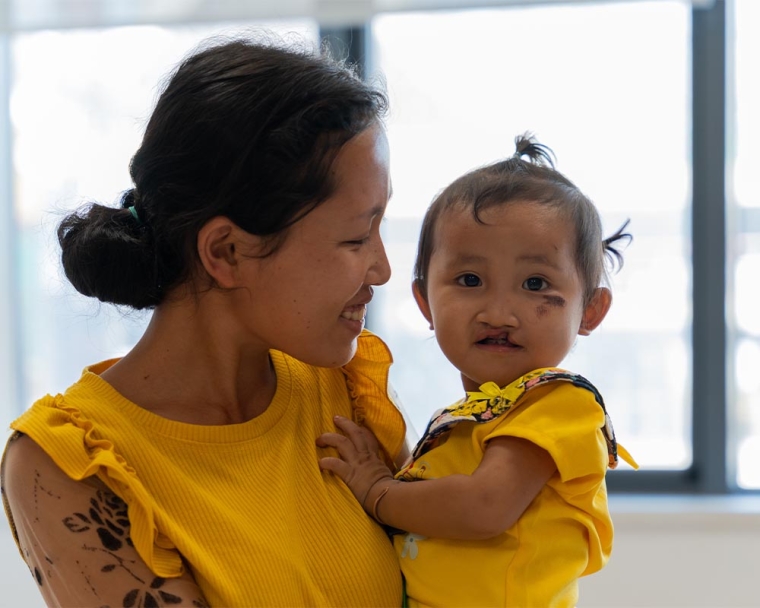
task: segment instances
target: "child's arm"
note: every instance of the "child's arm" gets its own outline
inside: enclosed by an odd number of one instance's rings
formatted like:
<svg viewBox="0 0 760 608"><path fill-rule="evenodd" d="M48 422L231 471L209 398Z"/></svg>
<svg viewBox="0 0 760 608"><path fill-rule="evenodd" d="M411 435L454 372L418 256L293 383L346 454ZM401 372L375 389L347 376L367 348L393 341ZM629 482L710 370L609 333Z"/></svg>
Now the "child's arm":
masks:
<svg viewBox="0 0 760 608"><path fill-rule="evenodd" d="M556 466L549 453L529 441L512 437L497 437L488 442L482 462L472 475L453 475L442 478L412 482L394 481L391 473L377 456L378 443L369 431L344 418L336 418L336 425L345 435L327 433L318 438L318 445L336 447L341 457L320 459L320 467L335 473L345 482L369 513L385 524L424 536L455 539L488 539L504 531L515 523L556 470Z"/></svg>
<svg viewBox="0 0 760 608"><path fill-rule="evenodd" d="M406 463L409 459L411 455L411 451L409 446L407 442L405 441L400 450L394 461L397 470L400 470Z"/></svg>

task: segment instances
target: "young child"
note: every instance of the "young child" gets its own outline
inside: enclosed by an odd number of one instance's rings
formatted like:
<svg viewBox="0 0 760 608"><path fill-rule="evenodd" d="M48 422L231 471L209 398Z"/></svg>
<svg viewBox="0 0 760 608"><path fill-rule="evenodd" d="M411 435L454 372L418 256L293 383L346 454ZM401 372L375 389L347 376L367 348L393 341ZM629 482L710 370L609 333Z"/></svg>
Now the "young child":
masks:
<svg viewBox="0 0 760 608"><path fill-rule="evenodd" d="M572 607L578 602L578 578L600 570L609 558L613 535L605 484L606 470L616 467L619 455L636 469L637 465L616 441L601 395L589 381L577 374L557 368L574 344L577 335L588 335L602 322L611 305L611 292L606 286L606 264L623 263L615 244L626 237L625 226L604 240L597 209L575 185L554 169L549 149L525 135L517 138L513 157L470 172L449 185L433 202L423 222L413 285L414 296L446 356L461 373L466 397L435 413L407 464L394 476L377 455L377 443L368 431L343 418L335 418L341 433L322 434L317 445L336 447L341 458L321 458L320 467L339 475L375 520L395 529L394 542L399 555L410 606L453 606Z"/></svg>

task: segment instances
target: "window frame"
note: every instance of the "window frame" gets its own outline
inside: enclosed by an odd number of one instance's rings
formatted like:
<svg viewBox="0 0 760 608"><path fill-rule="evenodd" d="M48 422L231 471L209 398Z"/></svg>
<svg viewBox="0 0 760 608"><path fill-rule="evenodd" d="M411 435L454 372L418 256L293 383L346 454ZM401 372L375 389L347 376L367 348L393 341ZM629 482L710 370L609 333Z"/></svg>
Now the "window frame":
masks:
<svg viewBox="0 0 760 608"><path fill-rule="evenodd" d="M711 3L693 3L691 14L692 139L691 144L692 168L691 188L692 314L691 336L692 346L692 465L685 470L623 470L611 472L607 478L609 492L619 494L760 494L760 490L740 489L735 481L734 466L728 457L728 406L726 298L726 215L727 201L726 190L727 88L731 83L726 80L728 51L727 9L725 0L716 0ZM373 61L367 41L371 38L370 23L355 26L321 28L321 37L348 60L362 64Z"/></svg>
<svg viewBox="0 0 760 608"><path fill-rule="evenodd" d="M735 480L735 458L729 456L728 349L728 327L726 321L727 254L726 237L727 102L730 68L727 0L714 0L710 2L693 2L691 12L692 142L691 215L692 285L692 465L684 470L613 471L607 476L610 493L635 494L760 494L760 490L740 489ZM18 324L14 321L21 314L16 296L20 283L15 265L14 218L13 204L0 205L0 259L0 314L0 398L8 405L6 413L15 417L23 411L20 394L22 376ZM13 201L12 134L8 109L11 80L10 41L13 34L10 3L0 4L0 66L0 114L0 195L7 201ZM320 38L331 46L337 55L357 64L364 73L371 73L371 23L368 19L358 24L319 23ZM531 4L526 0L505 0L502 5ZM367 323L372 323L371 310ZM559 4L573 0L558 0Z"/></svg>
<svg viewBox="0 0 760 608"><path fill-rule="evenodd" d="M726 188L727 86L727 13L725 0L716 0L711 6L704 8L692 7L692 139L691 143L692 163L691 249L692 259L692 465L684 470L617 471L607 477L610 492L621 493L726 494L756 494L760 492L738 488L728 460L728 405L726 297L726 213L727 203Z"/></svg>

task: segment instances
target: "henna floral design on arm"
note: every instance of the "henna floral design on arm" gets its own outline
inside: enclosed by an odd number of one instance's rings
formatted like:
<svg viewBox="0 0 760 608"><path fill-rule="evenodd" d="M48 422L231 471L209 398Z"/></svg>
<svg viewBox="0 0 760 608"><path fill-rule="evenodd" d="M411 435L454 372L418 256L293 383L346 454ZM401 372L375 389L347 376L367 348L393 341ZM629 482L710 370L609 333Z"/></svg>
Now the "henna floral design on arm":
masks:
<svg viewBox="0 0 760 608"><path fill-rule="evenodd" d="M134 570L138 560L121 557L117 552L126 545L133 547L133 543L128 533L129 523L126 503L118 496L110 492L98 490L95 497L90 500L90 507L87 513L76 512L61 521L69 531L78 534L94 530L100 542L100 546L94 546L86 542L81 546L85 551L100 552L107 556L106 563L100 568L100 572L106 574L122 569L135 580L136 586L128 591L121 602L125 608L140 607L149 608L182 604L183 598L162 589L167 580L160 577L154 577L150 580L146 580ZM97 596L97 592L81 564L77 561L81 572L92 592ZM197 599L191 603L197 608L209 608L205 602Z"/></svg>
<svg viewBox="0 0 760 608"><path fill-rule="evenodd" d="M178 578L162 578L156 576L138 554L130 537L131 527L126 503L95 477L82 481L68 477L43 450L27 437L19 434L9 442L0 465L0 492L13 534L31 574L48 605L115 607L189 606L208 608L208 604L189 570Z"/></svg>

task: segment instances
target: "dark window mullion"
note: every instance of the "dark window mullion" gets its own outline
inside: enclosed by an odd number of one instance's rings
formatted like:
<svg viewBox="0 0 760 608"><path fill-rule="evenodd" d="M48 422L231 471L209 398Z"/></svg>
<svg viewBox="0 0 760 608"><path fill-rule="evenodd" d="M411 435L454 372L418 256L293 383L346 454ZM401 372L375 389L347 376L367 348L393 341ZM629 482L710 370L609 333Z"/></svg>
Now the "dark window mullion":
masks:
<svg viewBox="0 0 760 608"><path fill-rule="evenodd" d="M726 286L725 187L726 117L726 9L724 0L716 0L710 8L692 10L692 89L693 93L692 178L693 343L693 438L695 489L703 493L723 493L729 490L726 475L726 441L727 423L725 291Z"/></svg>

